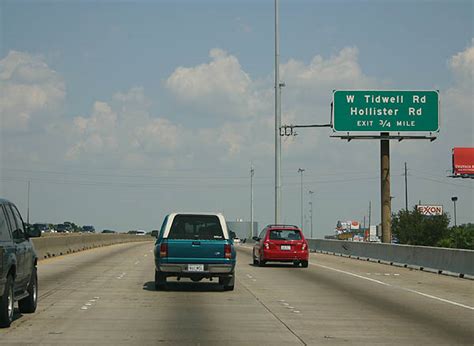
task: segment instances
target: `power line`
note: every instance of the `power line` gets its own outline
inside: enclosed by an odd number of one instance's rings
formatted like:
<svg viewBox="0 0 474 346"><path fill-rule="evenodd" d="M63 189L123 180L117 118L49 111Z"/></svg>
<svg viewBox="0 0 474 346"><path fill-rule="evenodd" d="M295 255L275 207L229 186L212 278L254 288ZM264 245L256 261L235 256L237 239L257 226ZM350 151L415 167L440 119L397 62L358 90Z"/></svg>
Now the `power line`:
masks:
<svg viewBox="0 0 474 346"><path fill-rule="evenodd" d="M431 178L421 176L413 174L412 176L416 179L427 180L433 182L435 182L441 184L450 185L462 188L473 189L474 189L474 186L462 185L449 182L447 182Z"/></svg>

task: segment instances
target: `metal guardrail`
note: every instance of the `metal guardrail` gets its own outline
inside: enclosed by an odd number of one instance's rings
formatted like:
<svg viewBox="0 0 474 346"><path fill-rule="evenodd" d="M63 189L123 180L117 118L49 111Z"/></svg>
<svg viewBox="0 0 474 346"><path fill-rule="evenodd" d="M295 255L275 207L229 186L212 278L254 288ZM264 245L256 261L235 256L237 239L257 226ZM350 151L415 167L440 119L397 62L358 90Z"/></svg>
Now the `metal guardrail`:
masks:
<svg viewBox="0 0 474 346"><path fill-rule="evenodd" d="M461 277L467 275L474 276L474 251L470 250L406 245L377 243L357 242L333 240L312 239L308 239L309 246L310 250L325 253L339 254L353 257L387 262L391 264L396 264L408 267L415 267L420 270L429 269L439 273L448 272L457 274Z"/></svg>

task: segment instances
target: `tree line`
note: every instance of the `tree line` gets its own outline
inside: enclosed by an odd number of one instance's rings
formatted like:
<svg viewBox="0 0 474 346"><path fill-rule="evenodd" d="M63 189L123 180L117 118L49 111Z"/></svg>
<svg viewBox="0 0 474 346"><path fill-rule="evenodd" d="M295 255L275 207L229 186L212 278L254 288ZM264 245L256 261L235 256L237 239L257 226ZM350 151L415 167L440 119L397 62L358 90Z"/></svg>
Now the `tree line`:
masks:
<svg viewBox="0 0 474 346"><path fill-rule="evenodd" d="M474 224L470 223L449 227L450 218L447 213L437 216L427 216L420 214L416 208L411 211L401 210L392 216L392 232L398 239L401 244L441 247L450 248L467 249L474 250Z"/></svg>

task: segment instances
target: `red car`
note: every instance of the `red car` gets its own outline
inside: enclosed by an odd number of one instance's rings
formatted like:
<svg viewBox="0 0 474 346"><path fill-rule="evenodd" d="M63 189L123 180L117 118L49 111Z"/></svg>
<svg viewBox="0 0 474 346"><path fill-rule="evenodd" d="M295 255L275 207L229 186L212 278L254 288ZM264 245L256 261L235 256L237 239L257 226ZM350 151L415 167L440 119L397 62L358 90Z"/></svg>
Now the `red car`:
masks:
<svg viewBox="0 0 474 346"><path fill-rule="evenodd" d="M254 265L264 266L268 261L285 262L292 262L296 266L300 265L305 268L308 267L308 261L309 255L308 244L305 239L303 233L297 226L287 225L267 225L262 231L258 237L252 237L256 242L253 249L253 261Z"/></svg>

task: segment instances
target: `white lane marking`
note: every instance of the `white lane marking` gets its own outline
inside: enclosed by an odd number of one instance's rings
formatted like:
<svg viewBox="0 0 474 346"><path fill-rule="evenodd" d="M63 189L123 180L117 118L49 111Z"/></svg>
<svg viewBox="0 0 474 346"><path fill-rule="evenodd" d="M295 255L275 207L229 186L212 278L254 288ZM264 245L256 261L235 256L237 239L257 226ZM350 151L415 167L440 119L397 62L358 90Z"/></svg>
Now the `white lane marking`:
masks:
<svg viewBox="0 0 474 346"><path fill-rule="evenodd" d="M285 302L285 300L279 300L279 302Z"/></svg>
<svg viewBox="0 0 474 346"><path fill-rule="evenodd" d="M287 309L294 309L294 307L290 306L286 306Z"/></svg>
<svg viewBox="0 0 474 346"><path fill-rule="evenodd" d="M253 277L249 274L246 274L247 277L251 279Z"/></svg>
<svg viewBox="0 0 474 346"><path fill-rule="evenodd" d="M91 299L91 300L88 301L90 302L96 302L96 300L95 299Z"/></svg>
<svg viewBox="0 0 474 346"><path fill-rule="evenodd" d="M390 276L392 274L388 273L383 274L386 276Z"/></svg>
<svg viewBox="0 0 474 346"><path fill-rule="evenodd" d="M101 298L99 297L94 297L94 299L98 300L99 299Z"/></svg>
<svg viewBox="0 0 474 346"><path fill-rule="evenodd" d="M300 311L296 310L292 311L295 313L300 313Z"/></svg>
<svg viewBox="0 0 474 346"><path fill-rule="evenodd" d="M474 307L473 307L452 301L427 294L414 290L394 285L389 284L381 281L366 277L353 273L334 268L319 264L310 263L310 265L316 266L331 270L338 272L355 277L373 282L381 285L395 288L420 295L429 298L440 301L457 306L465 308L470 310L474 310Z"/></svg>
<svg viewBox="0 0 474 346"><path fill-rule="evenodd" d="M258 281L256 279L252 279L253 283L254 282Z"/></svg>
<svg viewBox="0 0 474 346"><path fill-rule="evenodd" d="M149 255L145 254L144 257L147 257Z"/></svg>
<svg viewBox="0 0 474 346"><path fill-rule="evenodd" d="M136 265L140 263L140 261L136 261L135 264Z"/></svg>
<svg viewBox="0 0 474 346"><path fill-rule="evenodd" d="M85 303L85 306L92 306L92 303Z"/></svg>
<svg viewBox="0 0 474 346"><path fill-rule="evenodd" d="M284 302L283 305L288 306L289 306L289 303Z"/></svg>
<svg viewBox="0 0 474 346"><path fill-rule="evenodd" d="M396 276L400 276L400 274L396 273L392 275Z"/></svg>
<svg viewBox="0 0 474 346"><path fill-rule="evenodd" d="M83 306L82 305L81 310L86 310L89 308L87 306Z"/></svg>

